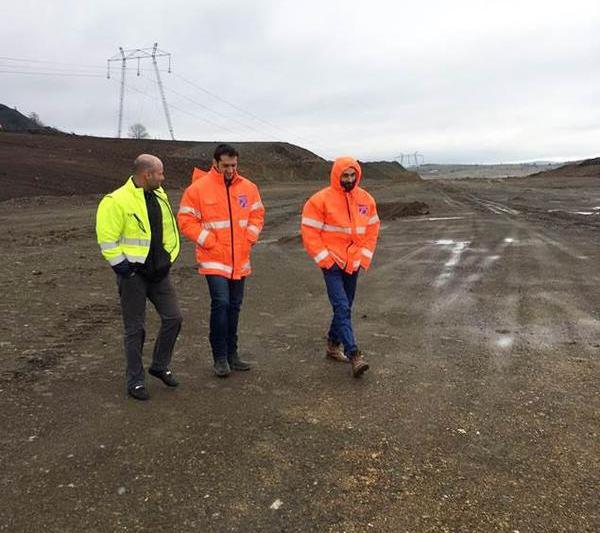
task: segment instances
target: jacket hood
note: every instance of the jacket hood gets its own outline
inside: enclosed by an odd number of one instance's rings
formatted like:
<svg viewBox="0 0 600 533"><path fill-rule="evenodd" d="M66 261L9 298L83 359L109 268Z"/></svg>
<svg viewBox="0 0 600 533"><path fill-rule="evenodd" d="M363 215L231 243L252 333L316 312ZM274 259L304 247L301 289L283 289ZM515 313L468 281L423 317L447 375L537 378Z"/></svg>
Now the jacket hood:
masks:
<svg viewBox="0 0 600 533"><path fill-rule="evenodd" d="M356 173L356 183L354 189L359 186L361 180L362 172L359 162L351 157L345 156L344 157L340 157L335 160L331 172L330 177L331 187L341 192L345 192L340 183L340 178L343 172L350 167L354 169Z"/></svg>
<svg viewBox="0 0 600 533"><path fill-rule="evenodd" d="M209 172L203 170L196 167L195 168L194 166L192 175L191 180L192 183L204 176Z"/></svg>

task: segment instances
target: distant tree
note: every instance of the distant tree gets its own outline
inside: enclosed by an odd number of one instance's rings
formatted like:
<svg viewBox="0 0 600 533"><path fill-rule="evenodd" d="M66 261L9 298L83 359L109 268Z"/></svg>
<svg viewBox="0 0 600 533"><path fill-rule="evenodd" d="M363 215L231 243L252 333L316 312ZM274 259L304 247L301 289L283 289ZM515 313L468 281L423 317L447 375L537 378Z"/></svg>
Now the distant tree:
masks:
<svg viewBox="0 0 600 533"><path fill-rule="evenodd" d="M135 123L129 127L128 136L134 139L144 139L149 137L149 133L144 125L140 123Z"/></svg>
<svg viewBox="0 0 600 533"><path fill-rule="evenodd" d="M36 112L31 112L28 116L28 117L35 125L37 127L41 128L45 127L44 123L41 120L39 116Z"/></svg>

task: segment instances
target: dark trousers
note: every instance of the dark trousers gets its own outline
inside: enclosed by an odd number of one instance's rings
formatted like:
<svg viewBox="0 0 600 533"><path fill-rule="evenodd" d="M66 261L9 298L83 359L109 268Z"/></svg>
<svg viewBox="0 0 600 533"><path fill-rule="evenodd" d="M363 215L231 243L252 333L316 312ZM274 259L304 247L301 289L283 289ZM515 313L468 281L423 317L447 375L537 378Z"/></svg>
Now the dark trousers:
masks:
<svg viewBox="0 0 600 533"><path fill-rule="evenodd" d="M156 340L153 353L151 368L158 371L166 370L170 363L174 346L181 327L182 319L176 296L168 275L160 281L148 281L141 273L130 277L117 276L124 326L124 339L126 366L126 382L129 390L137 385L144 384L145 377L142 359L142 354L145 337L145 321L146 299L151 301L159 315L161 320L161 325Z"/></svg>
<svg viewBox="0 0 600 533"><path fill-rule="evenodd" d="M233 280L217 275L206 275L211 301L210 326L209 338L214 360L229 359L237 352L237 332L240 309L243 299L245 279Z"/></svg>
<svg viewBox="0 0 600 533"><path fill-rule="evenodd" d="M358 270L352 274L348 274L339 268L337 264L329 269L323 269L324 277L328 295L333 311L333 317L328 334L328 338L332 341L342 343L344 347L344 351L346 355L357 349L356 343L353 331L351 317L351 312L357 286Z"/></svg>

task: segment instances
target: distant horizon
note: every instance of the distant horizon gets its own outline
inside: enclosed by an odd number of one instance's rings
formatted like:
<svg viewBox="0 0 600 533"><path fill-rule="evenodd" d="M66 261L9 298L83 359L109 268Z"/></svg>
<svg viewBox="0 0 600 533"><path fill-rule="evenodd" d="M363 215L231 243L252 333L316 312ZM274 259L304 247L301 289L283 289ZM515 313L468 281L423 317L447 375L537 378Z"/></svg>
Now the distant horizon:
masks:
<svg viewBox="0 0 600 533"><path fill-rule="evenodd" d="M597 156L580 157L572 159L568 158L555 158L539 159L518 161L500 162L455 162L426 162L419 165L421 167L430 165L433 166L507 166L530 165L549 165L566 164L596 158L600 156L596 155ZM407 168L418 168L414 165L408 165Z"/></svg>

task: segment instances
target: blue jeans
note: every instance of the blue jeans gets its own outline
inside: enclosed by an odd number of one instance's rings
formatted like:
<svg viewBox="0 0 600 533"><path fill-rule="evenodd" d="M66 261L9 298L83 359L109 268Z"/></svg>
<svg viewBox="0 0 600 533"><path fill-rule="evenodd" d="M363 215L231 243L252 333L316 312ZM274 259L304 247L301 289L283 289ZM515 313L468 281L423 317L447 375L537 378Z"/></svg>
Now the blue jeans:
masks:
<svg viewBox="0 0 600 533"><path fill-rule="evenodd" d="M358 349L357 348L352 326L351 317L351 310L356 290L358 275L358 270L352 274L348 274L339 268L338 264L334 264L330 269L323 269L324 277L328 295L333 311L333 317L328 334L328 338L334 342L341 342L344 347L344 351L346 355Z"/></svg>
<svg viewBox="0 0 600 533"><path fill-rule="evenodd" d="M239 315L244 293L244 277L240 280L233 280L217 275L206 275L211 301L210 328L209 338L213 356L215 362L220 359L230 359L237 351L237 332Z"/></svg>

